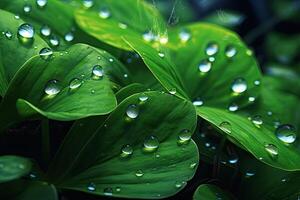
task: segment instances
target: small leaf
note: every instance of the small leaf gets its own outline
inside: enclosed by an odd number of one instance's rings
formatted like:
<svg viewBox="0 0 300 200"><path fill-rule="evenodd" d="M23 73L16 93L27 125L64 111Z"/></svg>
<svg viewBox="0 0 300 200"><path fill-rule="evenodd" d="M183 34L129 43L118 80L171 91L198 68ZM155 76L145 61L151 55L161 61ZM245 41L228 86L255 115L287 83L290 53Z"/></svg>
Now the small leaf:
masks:
<svg viewBox="0 0 300 200"><path fill-rule="evenodd" d="M68 134L50 168L48 176L54 182L61 188L81 191L99 195L107 195L116 197L137 198L161 198L173 195L184 187L187 181L193 177L198 163L198 151L194 142L188 139L195 129L196 117L195 111L192 105L188 102L167 94L162 94L158 92L147 92L133 95L124 100L110 115L106 120L100 124L98 120L94 119L94 123L98 123L100 127L92 132L89 132L89 127L82 124L75 124ZM178 140L181 133L185 133L186 139L185 143ZM85 132L90 134L81 134ZM85 128L79 128L85 126Z"/></svg>
<svg viewBox="0 0 300 200"><path fill-rule="evenodd" d="M214 185L210 184L203 184L199 186L195 192L193 198L193 200L214 200L218 199L227 200L233 199L229 194L218 187Z"/></svg>
<svg viewBox="0 0 300 200"><path fill-rule="evenodd" d="M26 175L30 172L32 165L31 161L28 160L28 159L21 157L9 155L4 155L6 156L0 156L0 183L4 183L10 181L21 178L21 177Z"/></svg>

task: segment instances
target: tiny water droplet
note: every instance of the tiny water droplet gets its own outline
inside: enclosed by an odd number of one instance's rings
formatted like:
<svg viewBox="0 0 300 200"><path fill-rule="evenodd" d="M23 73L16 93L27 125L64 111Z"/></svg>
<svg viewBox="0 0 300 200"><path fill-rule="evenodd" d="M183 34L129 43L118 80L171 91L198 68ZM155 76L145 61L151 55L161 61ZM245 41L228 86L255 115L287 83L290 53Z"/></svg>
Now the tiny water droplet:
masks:
<svg viewBox="0 0 300 200"><path fill-rule="evenodd" d="M143 171L139 169L139 170L136 171L135 175L138 177L142 177L144 175Z"/></svg>
<svg viewBox="0 0 300 200"><path fill-rule="evenodd" d="M178 188L184 187L183 186L187 183L184 181L176 181L175 183L175 187Z"/></svg>
<svg viewBox="0 0 300 200"><path fill-rule="evenodd" d="M133 154L133 149L131 145L127 144L128 145L124 145L121 150L121 156L123 157L127 157Z"/></svg>
<svg viewBox="0 0 300 200"><path fill-rule="evenodd" d="M59 46L60 42L59 43L59 38L57 36L53 35L52 35L49 40L51 45L54 47L55 47Z"/></svg>
<svg viewBox="0 0 300 200"><path fill-rule="evenodd" d="M255 174L255 172L251 171L247 171L245 174L245 178L249 178L254 176Z"/></svg>
<svg viewBox="0 0 300 200"><path fill-rule="evenodd" d="M20 36L22 38L28 39L32 39L34 36L34 30L33 26L27 23L23 23L25 24L20 25L18 29L18 36Z"/></svg>
<svg viewBox="0 0 300 200"><path fill-rule="evenodd" d="M257 99L254 97L250 97L248 98L249 102L253 102Z"/></svg>
<svg viewBox="0 0 300 200"><path fill-rule="evenodd" d="M177 91L176 92L176 88L173 88L169 90L169 92L171 95L175 95Z"/></svg>
<svg viewBox="0 0 300 200"><path fill-rule="evenodd" d="M142 103L143 102L147 101L149 97L147 95L143 94L139 97L139 99Z"/></svg>
<svg viewBox="0 0 300 200"><path fill-rule="evenodd" d="M108 196L112 196L113 194L113 189L109 187L107 189L106 187L103 191L104 195Z"/></svg>
<svg viewBox="0 0 300 200"><path fill-rule="evenodd" d="M226 121L222 122L221 122L220 126L219 124L220 129L229 134L232 132L232 128L230 123Z"/></svg>
<svg viewBox="0 0 300 200"><path fill-rule="evenodd" d="M251 117L251 120L253 124L259 127L260 127L261 124L262 126L263 122L262 117L260 115L256 115L253 117Z"/></svg>
<svg viewBox="0 0 300 200"><path fill-rule="evenodd" d="M15 15L15 19L18 19L16 20L20 19L20 16L19 15Z"/></svg>
<svg viewBox="0 0 300 200"><path fill-rule="evenodd" d="M268 116L272 116L273 114L273 112L272 111L268 111L267 114Z"/></svg>
<svg viewBox="0 0 300 200"><path fill-rule="evenodd" d="M182 43L183 42L184 43L190 40L191 36L190 32L188 30L184 29L182 29L179 33L179 37Z"/></svg>
<svg viewBox="0 0 300 200"><path fill-rule="evenodd" d="M94 1L92 0L83 0L83 2L82 2L84 7L89 8L90 8L94 5Z"/></svg>
<svg viewBox="0 0 300 200"><path fill-rule="evenodd" d="M205 51L208 56L210 56L215 55L218 51L218 45L216 43L212 42L213 43L209 43L206 48Z"/></svg>
<svg viewBox="0 0 300 200"><path fill-rule="evenodd" d="M212 67L212 63L206 60L202 60L199 65L198 68L200 72L205 73L206 73L210 71Z"/></svg>
<svg viewBox="0 0 300 200"><path fill-rule="evenodd" d="M148 31L144 33L143 32L143 36L142 34L144 40L147 42L151 42L155 40L155 35L151 32L153 31Z"/></svg>
<svg viewBox="0 0 300 200"><path fill-rule="evenodd" d="M193 105L197 107L199 107L203 105L204 104L203 100L199 99L201 98L197 98L193 101Z"/></svg>
<svg viewBox="0 0 300 200"><path fill-rule="evenodd" d="M186 142L190 140L192 136L192 132L190 130L186 129L182 130L179 134L179 138L180 142Z"/></svg>
<svg viewBox="0 0 300 200"><path fill-rule="evenodd" d="M12 33L9 31L7 31L4 33L6 38L10 40L12 37Z"/></svg>
<svg viewBox="0 0 300 200"><path fill-rule="evenodd" d="M237 156L233 155L231 155L228 160L229 163L232 164L236 164L238 161L239 160Z"/></svg>
<svg viewBox="0 0 300 200"><path fill-rule="evenodd" d="M265 144L265 149L269 154L270 156L274 157L278 156L278 148L273 144Z"/></svg>
<svg viewBox="0 0 300 200"><path fill-rule="evenodd" d="M69 88L73 90L74 89L75 89L79 88L82 84L82 80L78 79L79 78L75 78L71 80L69 84Z"/></svg>
<svg viewBox="0 0 300 200"><path fill-rule="evenodd" d="M121 187L116 187L116 192L121 192Z"/></svg>
<svg viewBox="0 0 300 200"><path fill-rule="evenodd" d="M47 95L53 96L58 94L59 92L60 94L61 88L61 87L58 80L50 80L46 85L44 91Z"/></svg>
<svg viewBox="0 0 300 200"><path fill-rule="evenodd" d="M37 0L36 3L38 6L38 7L43 8L47 5L47 0Z"/></svg>
<svg viewBox="0 0 300 200"><path fill-rule="evenodd" d="M104 73L104 72L103 68L99 65L95 65L92 70L92 78L95 80L101 79L103 77Z"/></svg>
<svg viewBox="0 0 300 200"><path fill-rule="evenodd" d="M197 163L195 162L193 163L191 163L189 167L192 169L194 169L197 165Z"/></svg>
<svg viewBox="0 0 300 200"><path fill-rule="evenodd" d="M231 46L227 46L225 50L225 53L226 57L230 58L234 57L237 53L237 51L235 47Z"/></svg>
<svg viewBox="0 0 300 200"><path fill-rule="evenodd" d="M124 23L120 23L122 22L118 23L119 28L123 29L127 29L128 27L128 25Z"/></svg>
<svg viewBox="0 0 300 200"><path fill-rule="evenodd" d="M254 83L254 85L259 86L260 85L260 81L259 80L255 80Z"/></svg>
<svg viewBox="0 0 300 200"><path fill-rule="evenodd" d="M291 144L295 142L296 138L296 131L294 126L287 124L282 125L278 126L278 127L275 132L276 135L278 139L287 144Z"/></svg>
<svg viewBox="0 0 300 200"><path fill-rule="evenodd" d="M231 86L231 89L234 93L239 94L243 93L244 92L247 90L247 83L245 79L241 78L238 78L234 80Z"/></svg>
<svg viewBox="0 0 300 200"><path fill-rule="evenodd" d="M239 108L239 106L235 103L233 103L229 105L228 110L232 112L234 112L238 110Z"/></svg>
<svg viewBox="0 0 300 200"><path fill-rule="evenodd" d="M51 49L47 47L46 47L42 49L41 49L39 53L40 57L44 60L50 60L51 56L52 58L53 53L52 49Z"/></svg>
<svg viewBox="0 0 300 200"><path fill-rule="evenodd" d="M64 37L65 41L70 42L74 40L74 36L72 32L67 33Z"/></svg>
<svg viewBox="0 0 300 200"><path fill-rule="evenodd" d="M215 57L210 56L208 59L209 62L213 63L215 61Z"/></svg>
<svg viewBox="0 0 300 200"><path fill-rule="evenodd" d="M103 19L107 19L107 18L111 17L111 13L110 13L109 9L105 8L101 8L99 12L99 16Z"/></svg>
<svg viewBox="0 0 300 200"><path fill-rule="evenodd" d="M126 111L126 115L131 119L134 119L138 117L139 113L139 109L137 105L133 104L132 104L128 106Z"/></svg>
<svg viewBox="0 0 300 200"><path fill-rule="evenodd" d="M160 52L158 53L159 57L164 58L165 56L166 55L162 52Z"/></svg>
<svg viewBox="0 0 300 200"><path fill-rule="evenodd" d="M31 5L26 5L28 4L24 5L23 10L26 14L27 13L31 12L32 8Z"/></svg>
<svg viewBox="0 0 300 200"><path fill-rule="evenodd" d="M114 59L113 58L109 58L109 62L114 62Z"/></svg>
<svg viewBox="0 0 300 200"><path fill-rule="evenodd" d="M94 183L90 183L87 187L88 191L94 192L95 190L96 192L96 185Z"/></svg>
<svg viewBox="0 0 300 200"><path fill-rule="evenodd" d="M149 136L145 138L144 142L143 146L144 144L144 150L148 152L152 152L157 150L159 146L159 139L158 141L157 137L153 136Z"/></svg>

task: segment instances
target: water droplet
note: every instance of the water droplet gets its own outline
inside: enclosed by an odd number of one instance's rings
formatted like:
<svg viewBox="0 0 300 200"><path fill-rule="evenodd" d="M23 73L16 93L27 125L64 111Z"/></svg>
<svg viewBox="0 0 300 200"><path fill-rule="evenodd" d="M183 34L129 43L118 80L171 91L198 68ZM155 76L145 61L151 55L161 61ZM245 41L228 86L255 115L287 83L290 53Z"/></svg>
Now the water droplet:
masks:
<svg viewBox="0 0 300 200"><path fill-rule="evenodd" d="M114 59L113 58L109 58L109 62L114 62Z"/></svg>
<svg viewBox="0 0 300 200"><path fill-rule="evenodd" d="M245 174L245 178L249 178L254 176L255 174L255 172L251 171L247 171Z"/></svg>
<svg viewBox="0 0 300 200"><path fill-rule="evenodd" d="M208 59L208 61L212 63L213 62L215 61L215 57L210 56Z"/></svg>
<svg viewBox="0 0 300 200"><path fill-rule="evenodd" d="M202 61L201 61L198 67L199 71L203 73L206 73L210 71L212 66L211 62L207 61L208 60L204 60Z"/></svg>
<svg viewBox="0 0 300 200"><path fill-rule="evenodd" d="M234 112L238 110L239 108L239 106L237 104L233 103L229 105L228 110L232 112Z"/></svg>
<svg viewBox="0 0 300 200"><path fill-rule="evenodd" d="M32 8L31 5L26 5L28 4L24 5L23 10L26 14L27 13L31 12Z"/></svg>
<svg viewBox="0 0 300 200"><path fill-rule="evenodd" d="M108 196L112 196L113 192L113 189L109 187L110 188L105 188L103 191L104 195Z"/></svg>
<svg viewBox="0 0 300 200"><path fill-rule="evenodd" d="M275 133L278 139L285 143L290 144L294 143L296 139L296 131L294 126L287 124L283 124L285 125L281 125L276 129Z"/></svg>
<svg viewBox="0 0 300 200"><path fill-rule="evenodd" d="M189 167L192 169L194 169L197 165L197 163L195 162L193 163L191 163Z"/></svg>
<svg viewBox="0 0 300 200"><path fill-rule="evenodd" d="M192 136L192 132L190 130L186 129L182 130L179 134L179 138L180 142L183 142L184 143L190 140Z"/></svg>
<svg viewBox="0 0 300 200"><path fill-rule="evenodd" d="M237 156L233 155L231 155L228 160L229 163L232 164L236 164L238 161L239 160Z"/></svg>
<svg viewBox="0 0 300 200"><path fill-rule="evenodd" d="M51 35L51 30L49 26L45 25L41 27L40 31L43 36L47 37Z"/></svg>
<svg viewBox="0 0 300 200"><path fill-rule="evenodd" d="M102 19L106 19L110 17L111 15L110 11L106 8L101 8L99 12L99 15Z"/></svg>
<svg viewBox="0 0 300 200"><path fill-rule="evenodd" d="M257 99L254 97L250 97L248 98L249 102L253 102Z"/></svg>
<svg viewBox="0 0 300 200"><path fill-rule="evenodd" d="M175 183L175 187L178 188L184 187L183 186L187 183L184 181L176 181Z"/></svg>
<svg viewBox="0 0 300 200"><path fill-rule="evenodd" d="M78 79L79 78L75 78L71 80L69 84L69 88L71 89L75 89L79 88L82 84L82 80Z"/></svg>
<svg viewBox="0 0 300 200"><path fill-rule="evenodd" d="M222 122L221 122L220 126L219 124L220 129L229 134L232 132L232 128L230 123L226 121Z"/></svg>
<svg viewBox="0 0 300 200"><path fill-rule="evenodd" d="M199 99L201 98L197 98L193 101L193 105L197 107L199 107L203 105L204 104L203 100Z"/></svg>
<svg viewBox="0 0 300 200"><path fill-rule="evenodd" d="M18 36L20 36L22 38L28 39L32 39L34 36L34 30L33 26L27 23L23 23L25 24L20 25L18 29Z"/></svg>
<svg viewBox="0 0 300 200"><path fill-rule="evenodd" d="M131 119L133 119L137 118L139 114L139 110L137 105L133 104L132 104L128 106L126 111L126 115Z"/></svg>
<svg viewBox="0 0 300 200"><path fill-rule="evenodd" d="M55 47L59 46L60 42L59 43L59 38L57 36L53 35L49 38L51 39L49 40L51 45Z"/></svg>
<svg viewBox="0 0 300 200"><path fill-rule="evenodd" d="M159 37L159 42L162 44L167 44L169 39L168 38L167 34L165 34Z"/></svg>
<svg viewBox="0 0 300 200"><path fill-rule="evenodd" d="M246 49L246 55L250 56L254 55L253 54L252 50L248 49L247 51Z"/></svg>
<svg viewBox="0 0 300 200"><path fill-rule="evenodd" d="M273 114L273 112L272 111L268 111L267 114L268 116L272 116Z"/></svg>
<svg viewBox="0 0 300 200"><path fill-rule="evenodd" d="M211 145L209 142L206 142L205 145L205 147L209 148Z"/></svg>
<svg viewBox="0 0 300 200"><path fill-rule="evenodd" d="M10 40L12 37L12 33L9 31L7 31L4 33L6 38Z"/></svg>
<svg viewBox="0 0 300 200"><path fill-rule="evenodd" d="M165 56L166 55L162 52L160 52L158 53L159 57L164 58Z"/></svg>
<svg viewBox="0 0 300 200"><path fill-rule="evenodd" d="M46 85L44 91L47 95L53 96L58 94L61 90L61 87L58 80L50 80Z"/></svg>
<svg viewBox="0 0 300 200"><path fill-rule="evenodd" d="M237 52L236 48L232 46L228 46L227 48L226 46L225 53L226 57L230 58L234 57L237 53Z"/></svg>
<svg viewBox="0 0 300 200"><path fill-rule="evenodd" d="M254 83L254 85L259 86L260 85L260 81L259 80L255 80Z"/></svg>
<svg viewBox="0 0 300 200"><path fill-rule="evenodd" d="M216 43L212 42L213 43L209 43L206 48L205 51L208 56L210 56L215 55L218 51L218 45Z"/></svg>
<svg viewBox="0 0 300 200"><path fill-rule="evenodd" d="M99 65L95 65L92 70L92 78L95 80L101 79L103 77L104 73L104 72L103 68Z"/></svg>
<svg viewBox="0 0 300 200"><path fill-rule="evenodd" d="M119 28L123 29L127 29L128 27L128 25L124 23L118 23Z"/></svg>
<svg viewBox="0 0 300 200"><path fill-rule="evenodd" d="M177 91L176 92L176 88L173 88L169 90L169 92L171 95L175 95Z"/></svg>
<svg viewBox="0 0 300 200"><path fill-rule="evenodd" d="M137 177L142 177L144 174L142 170L137 170L135 174Z"/></svg>
<svg viewBox="0 0 300 200"><path fill-rule="evenodd" d="M116 187L116 192L121 192L121 187Z"/></svg>
<svg viewBox="0 0 300 200"><path fill-rule="evenodd" d="M240 94L246 91L247 89L247 83L245 79L241 78L238 78L234 80L231 86L232 91L237 94Z"/></svg>
<svg viewBox="0 0 300 200"><path fill-rule="evenodd" d="M251 118L252 123L258 127L260 127L261 124L262 126L263 122L262 117L259 115L255 115L255 116Z"/></svg>
<svg viewBox="0 0 300 200"><path fill-rule="evenodd" d="M94 5L94 1L92 0L83 0L83 2L82 2L84 7L89 8L90 8Z"/></svg>
<svg viewBox="0 0 300 200"><path fill-rule="evenodd" d="M90 183L87 187L88 191L94 192L95 190L96 192L96 185L94 183Z"/></svg>
<svg viewBox="0 0 300 200"><path fill-rule="evenodd" d="M46 47L42 49L41 49L39 53L40 57L44 60L48 60L52 57L53 53L52 49L51 49L47 47Z"/></svg>
<svg viewBox="0 0 300 200"><path fill-rule="evenodd" d="M124 145L121 150L121 157L127 157L133 154L133 147L132 149L131 145L127 144L128 145Z"/></svg>
<svg viewBox="0 0 300 200"><path fill-rule="evenodd" d="M265 144L265 149L269 154L270 156L274 157L278 156L278 148L273 144Z"/></svg>
<svg viewBox="0 0 300 200"><path fill-rule="evenodd" d="M147 95L143 94L139 97L139 99L142 103L143 102L147 101L149 97Z"/></svg>
<svg viewBox="0 0 300 200"><path fill-rule="evenodd" d="M72 32L67 33L64 37L65 41L70 42L74 40L74 36Z"/></svg>
<svg viewBox="0 0 300 200"><path fill-rule="evenodd" d="M179 37L182 43L183 42L184 43L188 41L189 39L190 41L191 36L190 32L188 30L184 29L182 29L179 33Z"/></svg>
<svg viewBox="0 0 300 200"><path fill-rule="evenodd" d="M16 20L20 19L20 16L19 15L15 15L15 19L18 19Z"/></svg>
<svg viewBox="0 0 300 200"><path fill-rule="evenodd" d="M95 94L95 90L93 89L91 89L91 94Z"/></svg>
<svg viewBox="0 0 300 200"><path fill-rule="evenodd" d="M157 150L159 146L159 139L158 141L157 137L153 136L148 136L150 137L146 137L144 141L144 150L148 152L152 152Z"/></svg>
<svg viewBox="0 0 300 200"><path fill-rule="evenodd" d="M36 3L38 6L38 7L43 8L47 5L47 0L37 0Z"/></svg>
<svg viewBox="0 0 300 200"><path fill-rule="evenodd" d="M151 32L153 31L148 31L144 33L143 34L143 39L147 42L151 42L155 40L155 35Z"/></svg>

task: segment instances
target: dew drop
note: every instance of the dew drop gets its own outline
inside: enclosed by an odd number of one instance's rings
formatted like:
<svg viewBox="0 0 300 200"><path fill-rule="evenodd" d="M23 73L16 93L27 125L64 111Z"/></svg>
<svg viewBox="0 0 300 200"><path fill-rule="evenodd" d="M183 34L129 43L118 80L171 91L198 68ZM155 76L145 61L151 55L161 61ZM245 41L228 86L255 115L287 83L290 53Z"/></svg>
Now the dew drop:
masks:
<svg viewBox="0 0 300 200"><path fill-rule="evenodd" d="M197 165L197 163L195 162L193 163L191 163L189 167L192 169L194 169Z"/></svg>
<svg viewBox="0 0 300 200"><path fill-rule="evenodd" d="M233 103L229 105L228 110L232 112L234 112L238 110L239 108L239 106L237 104Z"/></svg>
<svg viewBox="0 0 300 200"><path fill-rule="evenodd" d="M41 27L40 32L43 36L47 37L51 35L51 30L49 26L45 25Z"/></svg>
<svg viewBox="0 0 300 200"><path fill-rule="evenodd" d="M27 13L31 12L32 8L31 5L26 5L28 4L24 5L23 10L26 14Z"/></svg>
<svg viewBox="0 0 300 200"><path fill-rule="evenodd" d="M245 178L249 178L254 176L255 174L255 172L251 171L247 171L245 174Z"/></svg>
<svg viewBox="0 0 300 200"><path fill-rule="evenodd" d="M92 70L92 78L95 80L101 79L103 77L104 73L104 72L103 68L99 65L95 65Z"/></svg>
<svg viewBox="0 0 300 200"><path fill-rule="evenodd" d="M259 86L260 85L260 81L259 80L255 80L254 83L255 86Z"/></svg>
<svg viewBox="0 0 300 200"><path fill-rule="evenodd" d="M265 149L269 154L270 156L274 157L278 156L278 148L273 144L265 144Z"/></svg>
<svg viewBox="0 0 300 200"><path fill-rule="evenodd" d="M83 0L83 2L82 2L84 7L89 8L90 8L94 5L94 1L92 0Z"/></svg>
<svg viewBox="0 0 300 200"><path fill-rule="evenodd" d="M139 171L138 169L135 174L137 177L141 177L145 174L144 173L143 171L139 169Z"/></svg>
<svg viewBox="0 0 300 200"><path fill-rule="evenodd" d="M143 36L142 34L144 40L147 42L151 42L155 40L155 35L151 32L153 31L148 31L144 33L143 32Z"/></svg>
<svg viewBox="0 0 300 200"><path fill-rule="evenodd" d="M12 33L10 31L6 31L4 34L6 38L10 40L12 37Z"/></svg>
<svg viewBox="0 0 300 200"><path fill-rule="evenodd" d="M206 48L205 51L208 56L210 56L215 55L218 51L218 45L216 43L212 42L213 43L209 43Z"/></svg>
<svg viewBox="0 0 300 200"><path fill-rule="evenodd" d="M296 131L294 126L287 124L283 124L285 125L281 125L276 129L275 133L278 139L287 144L291 144L295 142L296 138Z"/></svg>
<svg viewBox="0 0 300 200"><path fill-rule="evenodd" d="M92 192L96 191L96 185L94 183L90 183L89 185L88 183L87 190Z"/></svg>
<svg viewBox="0 0 300 200"><path fill-rule="evenodd" d="M131 145L127 144L128 145L124 145L121 150L121 157L127 157L133 154L133 149Z"/></svg>
<svg viewBox="0 0 300 200"><path fill-rule="evenodd" d="M50 80L46 85L44 91L47 95L53 96L58 94L59 92L60 94L61 88L61 87L58 80Z"/></svg>
<svg viewBox="0 0 300 200"><path fill-rule="evenodd" d="M164 58L165 56L166 55L162 52L159 52L158 55L159 57Z"/></svg>
<svg viewBox="0 0 300 200"><path fill-rule="evenodd" d="M116 187L116 192L121 192L121 187Z"/></svg>
<svg viewBox="0 0 300 200"><path fill-rule="evenodd" d="M262 126L263 122L262 117L259 115L255 115L255 116L251 118L252 123L257 126L260 127L261 124Z"/></svg>
<svg viewBox="0 0 300 200"><path fill-rule="evenodd" d="M179 137L180 142L186 142L190 140L192 136L192 132L190 130L186 129L185 129L180 132L178 137Z"/></svg>
<svg viewBox="0 0 300 200"><path fill-rule="evenodd" d="M159 142L157 138L158 137L152 136L148 136L150 137L146 137L144 141L144 150L148 152L152 152L157 150L159 146Z"/></svg>
<svg viewBox="0 0 300 200"><path fill-rule="evenodd" d="M232 132L232 128L230 123L226 121L222 122L221 122L219 126L220 128L220 129L229 134Z"/></svg>
<svg viewBox="0 0 300 200"><path fill-rule="evenodd" d="M236 164L238 161L239 160L237 156L233 155L229 157L228 162L231 164Z"/></svg>
<svg viewBox="0 0 300 200"><path fill-rule="evenodd" d="M51 56L52 58L53 53L52 49L51 49L47 47L46 47L42 49L41 49L39 53L39 56L44 60L50 60Z"/></svg>
<svg viewBox="0 0 300 200"><path fill-rule="evenodd" d="M149 97L147 95L143 94L139 97L139 101L143 102L147 101Z"/></svg>
<svg viewBox="0 0 300 200"><path fill-rule="evenodd" d="M103 191L104 195L108 196L112 196L113 194L113 189L109 187L110 188L105 188Z"/></svg>
<svg viewBox="0 0 300 200"><path fill-rule="evenodd" d="M43 8L47 5L47 0L37 0L36 3L38 6L38 7Z"/></svg>
<svg viewBox="0 0 300 200"><path fill-rule="evenodd" d="M127 29L128 27L128 25L124 23L118 23L119 28L123 29Z"/></svg>
<svg viewBox="0 0 300 200"><path fill-rule="evenodd" d="M128 106L126 111L126 115L131 119L133 119L137 118L139 114L139 110L137 105L133 104L132 104Z"/></svg>
<svg viewBox="0 0 300 200"><path fill-rule="evenodd" d="M173 88L169 90L169 92L171 95L175 95L177 91L176 92L176 88Z"/></svg>
<svg viewBox="0 0 300 200"><path fill-rule="evenodd" d="M99 12L99 14L100 18L105 19L107 19L112 16L111 15L110 11L106 8L101 8Z"/></svg>
<svg viewBox="0 0 300 200"><path fill-rule="evenodd" d="M203 100L199 99L201 98L197 98L193 101L193 105L197 107L199 107L203 105L204 104Z"/></svg>
<svg viewBox="0 0 300 200"><path fill-rule="evenodd" d="M179 37L181 42L184 43L190 40L191 36L190 32L188 30L184 29L182 29L179 33Z"/></svg>
<svg viewBox="0 0 300 200"><path fill-rule="evenodd" d="M82 80L81 80L77 78L73 78L70 82L69 84L69 88L72 90L79 88L82 84Z"/></svg>
<svg viewBox="0 0 300 200"><path fill-rule="evenodd" d="M253 102L257 99L254 97L249 97L248 100L249 102Z"/></svg>
<svg viewBox="0 0 300 200"><path fill-rule="evenodd" d="M206 73L210 71L212 67L212 66L211 62L207 61L208 60L205 60L201 61L198 67L199 71L202 73Z"/></svg>
<svg viewBox="0 0 300 200"><path fill-rule="evenodd" d="M243 93L244 92L247 90L247 83L245 79L241 78L238 78L234 80L231 86L231 89L234 93L239 94Z"/></svg>
<svg viewBox="0 0 300 200"><path fill-rule="evenodd" d="M237 53L237 51L235 47L231 46L227 46L225 50L225 53L226 57L230 58L234 57Z"/></svg>
<svg viewBox="0 0 300 200"><path fill-rule="evenodd" d="M34 30L33 26L27 23L23 23L25 24L20 25L18 29L18 36L20 36L22 38L29 39L33 39L34 35Z"/></svg>
<svg viewBox="0 0 300 200"><path fill-rule="evenodd" d="M65 41L70 42L74 40L74 36L72 32L67 33L64 37Z"/></svg>
<svg viewBox="0 0 300 200"><path fill-rule="evenodd" d="M49 40L51 45L54 47L55 47L59 46L60 42L59 43L59 38L57 36L53 35L49 38L51 39Z"/></svg>
<svg viewBox="0 0 300 200"><path fill-rule="evenodd" d="M178 188L184 187L183 186L187 183L184 181L176 181L175 183L175 187Z"/></svg>

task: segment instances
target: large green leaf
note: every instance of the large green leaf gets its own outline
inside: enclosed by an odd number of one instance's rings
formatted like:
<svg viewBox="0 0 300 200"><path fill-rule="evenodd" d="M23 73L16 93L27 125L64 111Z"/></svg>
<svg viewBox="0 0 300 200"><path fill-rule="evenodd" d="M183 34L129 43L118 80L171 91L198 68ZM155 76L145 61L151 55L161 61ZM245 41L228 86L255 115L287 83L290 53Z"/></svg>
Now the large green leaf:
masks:
<svg viewBox="0 0 300 200"><path fill-rule="evenodd" d="M186 182L194 175L198 161L198 151L196 146L192 140L185 143L179 140L179 135L185 133L188 135L194 131L196 123L196 114L192 105L187 101L179 99L174 96L157 92L147 92L133 95L123 101L99 127L96 131L89 132L89 127L84 124L75 124L67 135L50 168L48 177L61 188L77 190L93 194L132 198L161 198L175 194L185 186ZM156 145L156 138L159 142L158 148L155 152L151 152L142 146L149 145L148 138L152 138L154 148ZM132 118L128 117L129 110L138 112L137 118ZM123 148L130 144L126 154ZM95 118L93 123L99 123ZM130 146L132 149L132 154L130 154Z"/></svg>
<svg viewBox="0 0 300 200"><path fill-rule="evenodd" d="M4 96L10 82L18 70L26 61L28 59L34 55L37 55L41 48L48 46L39 36L35 35L33 40L26 41L19 39L18 34L18 30L19 26L25 23L23 20L15 18L15 15L6 11L0 10L0 16L1 14L0 23L0 27L2 34L0 34L0 96Z"/></svg>
<svg viewBox="0 0 300 200"><path fill-rule="evenodd" d="M6 156L0 156L0 183L2 183L14 180L26 175L30 172L32 165L31 161L28 160L28 159L21 157L9 155L4 155Z"/></svg>
<svg viewBox="0 0 300 200"><path fill-rule="evenodd" d="M195 192L193 198L193 200L215 200L217 199L228 200L232 199L227 192L224 191L218 187L214 185L210 184L203 184L199 186Z"/></svg>
<svg viewBox="0 0 300 200"><path fill-rule="evenodd" d="M160 42L165 43L165 25L163 20L158 11L154 7L142 0L124 0L120 1L110 0L106 0L102 1L96 1L94 7L98 7L98 10L90 9L80 9L75 14L75 18L77 23L84 31L103 42L113 46L127 50L132 50L124 41L121 36L132 36L138 38L143 38L144 34L150 42L156 40L158 44Z"/></svg>
<svg viewBox="0 0 300 200"><path fill-rule="evenodd" d="M46 60L38 56L34 57L27 62L21 69L13 80L3 101L0 107L0 113L1 123L3 126L18 120L22 117L33 117L37 114L40 114L51 119L62 120L73 120L89 116L106 114L112 111L116 105L116 101L115 96L112 90L112 84L109 80L109 74L105 73L120 68L122 65L115 59L108 54L83 44L79 44L73 46L64 52L55 52L50 60ZM16 108L16 101L18 110L21 116L18 115ZM96 73L93 69L97 69ZM101 79L102 72L104 74ZM94 73L99 75L93 75Z"/></svg>

